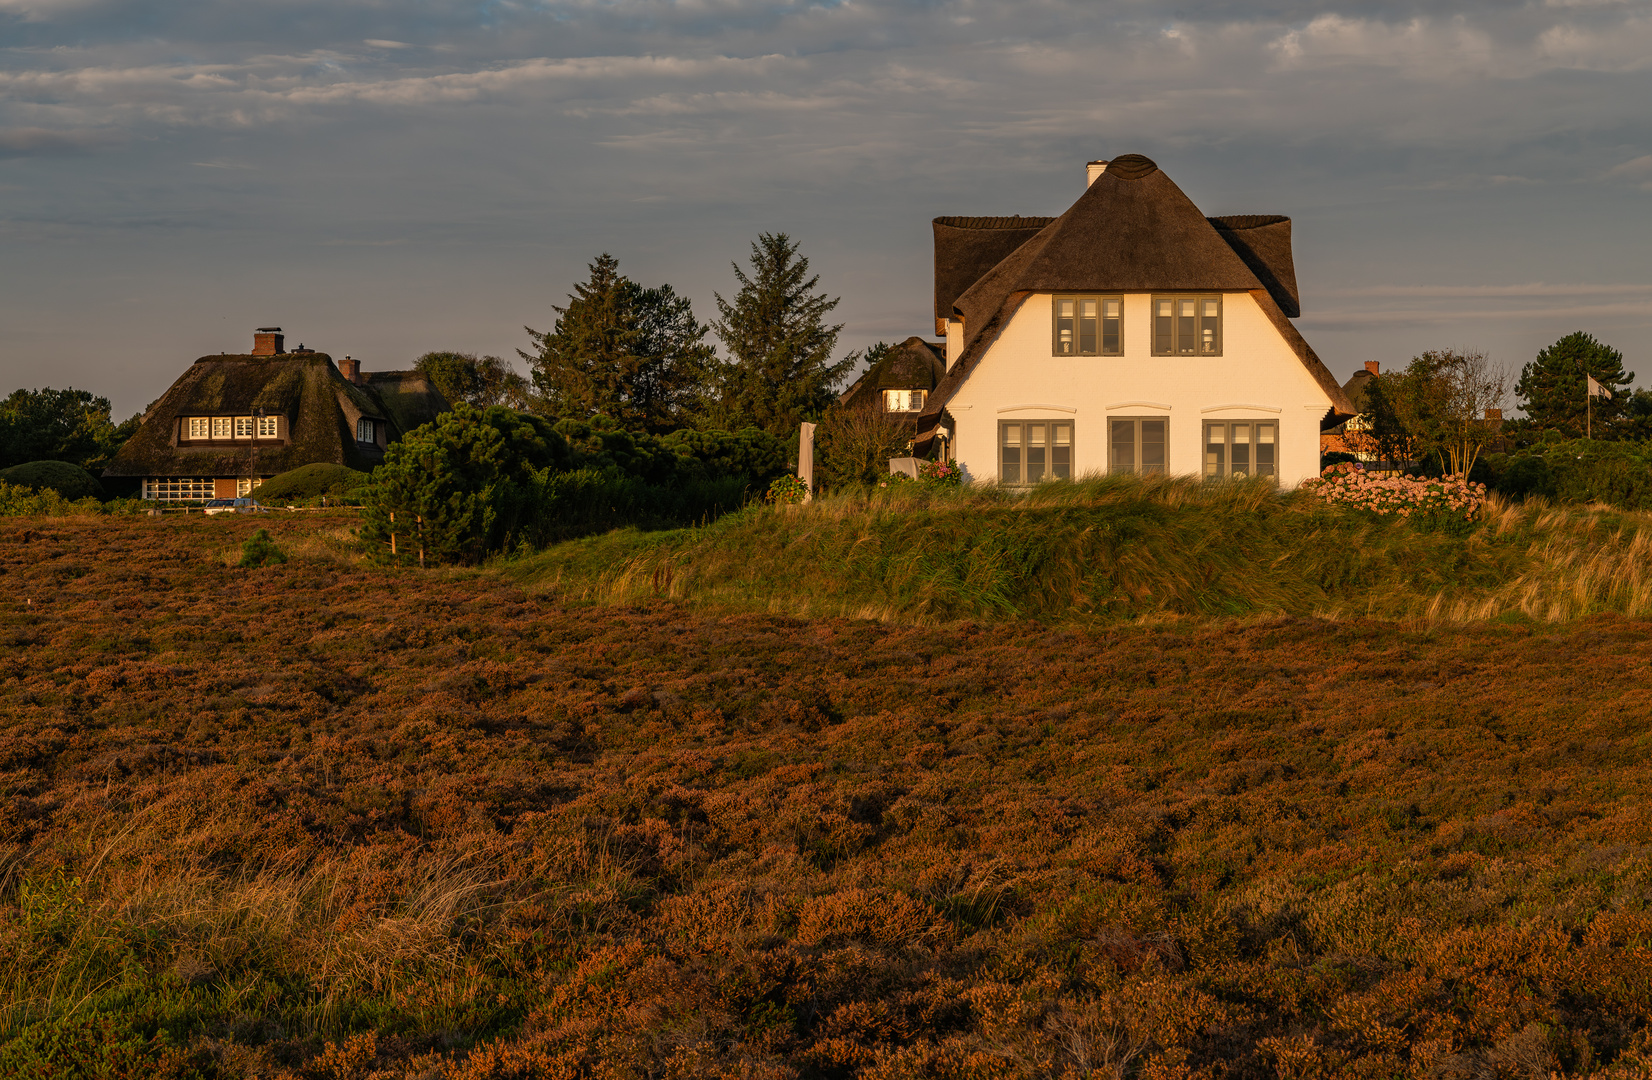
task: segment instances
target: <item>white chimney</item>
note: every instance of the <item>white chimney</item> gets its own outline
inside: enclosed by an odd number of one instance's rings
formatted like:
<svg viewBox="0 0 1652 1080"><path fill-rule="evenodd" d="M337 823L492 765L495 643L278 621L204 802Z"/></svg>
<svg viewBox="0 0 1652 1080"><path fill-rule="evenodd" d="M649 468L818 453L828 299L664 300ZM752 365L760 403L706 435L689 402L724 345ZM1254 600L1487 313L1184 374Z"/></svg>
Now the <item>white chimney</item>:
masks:
<svg viewBox="0 0 1652 1080"><path fill-rule="evenodd" d="M1095 182L1095 180L1105 172L1108 164L1108 160L1096 160L1087 163L1087 187Z"/></svg>

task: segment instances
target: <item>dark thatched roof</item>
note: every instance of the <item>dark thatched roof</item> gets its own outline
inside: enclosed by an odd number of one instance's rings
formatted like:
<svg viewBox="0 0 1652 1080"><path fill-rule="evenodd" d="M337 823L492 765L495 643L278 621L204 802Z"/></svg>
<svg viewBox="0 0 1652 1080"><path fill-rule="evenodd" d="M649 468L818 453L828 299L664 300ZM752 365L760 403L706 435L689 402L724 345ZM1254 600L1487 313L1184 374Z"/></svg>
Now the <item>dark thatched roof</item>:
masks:
<svg viewBox="0 0 1652 1080"><path fill-rule="evenodd" d="M935 318L942 322L951 317L954 304L959 297L986 273L1056 219L1049 217L938 217L933 220L934 244Z"/></svg>
<svg viewBox="0 0 1652 1080"><path fill-rule="evenodd" d="M1293 257L1290 218L1277 215L1235 215L1208 219L1220 235L1236 252L1267 289L1287 316L1297 318L1301 313Z"/></svg>
<svg viewBox="0 0 1652 1080"><path fill-rule="evenodd" d="M369 372L366 386L358 387L340 374L327 353L305 352L261 356L226 354L202 357L180 376L147 413L138 432L121 449L104 473L108 477L182 476L236 476L248 471L248 445L199 447L180 446L177 437L178 419L187 416L246 415L258 408L287 419L285 442L260 442L257 449L257 472L267 475L322 461L367 471L383 460L382 450L357 444L350 413L386 421L391 442L445 410L449 405L420 372Z"/></svg>
<svg viewBox="0 0 1652 1080"><path fill-rule="evenodd" d="M1114 158L1067 212L1029 238L959 295L951 307L965 322L962 354L931 396L919 422L918 454L926 453L929 433L941 422L943 408L1020 305L1035 293L1086 291L1149 292L1248 292L1253 296L1333 403L1325 422L1333 423L1352 415L1352 407L1331 374L1295 328L1272 290L1286 288L1295 307L1294 268L1290 265L1288 220L1268 217L1232 218L1219 230L1151 160L1138 154ZM1273 281L1273 288L1249 265L1255 261Z"/></svg>
<svg viewBox="0 0 1652 1080"><path fill-rule="evenodd" d="M855 406L872 399L883 389L921 389L932 392L945 372L944 344L928 342L916 335L892 347L847 390L838 399L840 405Z"/></svg>
<svg viewBox="0 0 1652 1080"><path fill-rule="evenodd" d="M1363 368L1354 372L1347 382L1343 383L1343 390L1349 399L1357 413L1363 413L1367 406L1367 395L1371 385L1376 376L1367 368Z"/></svg>

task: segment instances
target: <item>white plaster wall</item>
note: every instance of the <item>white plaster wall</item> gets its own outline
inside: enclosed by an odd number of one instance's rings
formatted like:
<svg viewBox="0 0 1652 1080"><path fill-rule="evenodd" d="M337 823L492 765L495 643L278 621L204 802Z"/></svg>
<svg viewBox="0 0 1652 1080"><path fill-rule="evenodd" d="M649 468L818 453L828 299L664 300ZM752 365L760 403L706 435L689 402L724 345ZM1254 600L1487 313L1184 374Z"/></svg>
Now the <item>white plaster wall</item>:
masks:
<svg viewBox="0 0 1652 1080"><path fill-rule="evenodd" d="M1281 485L1291 487L1319 473L1319 421L1332 403L1248 293L1223 293L1223 355L1219 357L1158 357L1150 355L1150 294L1125 294L1123 356L1061 357L1052 355L1052 295L1029 296L947 405L956 421L953 450L971 480L996 479L998 422L1009 419L1070 419L1074 424L1075 475L1107 470L1106 417L1162 415L1169 418L1168 472L1195 475L1202 469L1202 421L1218 419L1276 420L1279 425L1278 472Z"/></svg>

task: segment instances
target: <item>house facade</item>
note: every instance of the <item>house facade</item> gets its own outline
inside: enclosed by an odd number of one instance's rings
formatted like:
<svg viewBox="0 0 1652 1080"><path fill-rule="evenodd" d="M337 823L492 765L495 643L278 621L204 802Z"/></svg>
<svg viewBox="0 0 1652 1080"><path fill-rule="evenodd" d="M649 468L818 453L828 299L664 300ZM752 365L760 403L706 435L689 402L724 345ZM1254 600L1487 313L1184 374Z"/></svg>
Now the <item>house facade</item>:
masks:
<svg viewBox="0 0 1652 1080"><path fill-rule="evenodd" d="M138 482L141 498L164 502L191 502L247 495L265 479L310 463L334 463L367 472L383 461L387 445L446 410L448 404L421 373L414 371L364 372L352 356L336 364L329 355L302 347L287 352L280 328L260 328L251 353L208 356L197 359L147 411L138 430L103 472L104 478Z"/></svg>
<svg viewBox="0 0 1652 1080"><path fill-rule="evenodd" d="M936 322L945 339L945 370L918 419L915 452L957 460L969 478L1017 485L1100 472L1221 476L1267 475L1290 487L1319 472L1320 433L1355 415L1347 396L1290 320L1300 315L1288 218L1264 214L1208 219L1151 160L1131 155L1088 165L1089 186L1060 218L936 218Z"/></svg>

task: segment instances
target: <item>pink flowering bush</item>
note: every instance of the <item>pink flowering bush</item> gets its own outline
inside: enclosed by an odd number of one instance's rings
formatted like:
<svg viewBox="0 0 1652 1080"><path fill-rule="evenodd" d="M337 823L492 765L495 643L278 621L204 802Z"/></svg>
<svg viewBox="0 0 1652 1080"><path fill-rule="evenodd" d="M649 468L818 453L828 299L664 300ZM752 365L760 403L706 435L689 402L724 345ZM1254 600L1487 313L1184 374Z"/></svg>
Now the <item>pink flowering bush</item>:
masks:
<svg viewBox="0 0 1652 1080"><path fill-rule="evenodd" d="M923 461L918 468L919 478L927 483L947 487L959 487L962 483L962 471L960 466L953 462L935 461Z"/></svg>
<svg viewBox="0 0 1652 1080"><path fill-rule="evenodd" d="M1340 462L1327 467L1320 478L1304 482L1300 487L1328 501L1377 513L1408 518L1426 516L1471 521L1480 514L1486 494L1486 486L1456 475L1435 479L1408 477L1377 477L1366 473L1352 463Z"/></svg>

